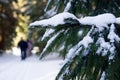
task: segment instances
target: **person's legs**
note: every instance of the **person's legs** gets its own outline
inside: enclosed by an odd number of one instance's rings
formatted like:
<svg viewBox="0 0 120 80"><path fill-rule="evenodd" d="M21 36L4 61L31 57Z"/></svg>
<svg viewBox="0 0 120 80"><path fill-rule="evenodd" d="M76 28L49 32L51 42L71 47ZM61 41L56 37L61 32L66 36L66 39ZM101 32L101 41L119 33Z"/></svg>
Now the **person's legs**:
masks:
<svg viewBox="0 0 120 80"><path fill-rule="evenodd" d="M25 50L21 50L21 58L23 61L26 57L26 51Z"/></svg>
<svg viewBox="0 0 120 80"><path fill-rule="evenodd" d="M21 50L21 60L24 60L24 52L25 51Z"/></svg>
<svg viewBox="0 0 120 80"><path fill-rule="evenodd" d="M26 50L24 50L24 60L26 57Z"/></svg>
<svg viewBox="0 0 120 80"><path fill-rule="evenodd" d="M26 53L27 58L29 55L29 48L27 48Z"/></svg>

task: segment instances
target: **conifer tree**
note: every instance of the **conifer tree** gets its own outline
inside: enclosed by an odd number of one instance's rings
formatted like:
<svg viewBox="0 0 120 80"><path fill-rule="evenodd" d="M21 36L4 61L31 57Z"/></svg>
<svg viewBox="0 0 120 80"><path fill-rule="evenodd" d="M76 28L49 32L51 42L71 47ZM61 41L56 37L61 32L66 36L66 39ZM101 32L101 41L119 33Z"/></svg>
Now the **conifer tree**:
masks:
<svg viewBox="0 0 120 80"><path fill-rule="evenodd" d="M17 24L17 20L14 16L14 9L12 3L12 2L16 1L14 2L17 2L17 0L0 0L0 50L3 50L10 49L11 45L12 45L12 41L13 39L16 35L15 29Z"/></svg>
<svg viewBox="0 0 120 80"><path fill-rule="evenodd" d="M46 43L45 47L42 52L40 58L44 57L48 54L53 51L58 52L65 58L65 62L62 68L56 77L56 80L119 80L120 78L119 74L120 72L120 68L119 70L120 64L120 35L119 31L120 29L120 24L119 11L120 1L118 0L110 0L112 1L106 0L59 0L53 1L55 0L49 0L47 5L45 9L46 13L44 16L47 16L48 19L32 22L30 25L31 28L37 28L46 29L46 31L44 35L39 39L40 43L42 41L46 41ZM87 16L89 17L84 17Z"/></svg>

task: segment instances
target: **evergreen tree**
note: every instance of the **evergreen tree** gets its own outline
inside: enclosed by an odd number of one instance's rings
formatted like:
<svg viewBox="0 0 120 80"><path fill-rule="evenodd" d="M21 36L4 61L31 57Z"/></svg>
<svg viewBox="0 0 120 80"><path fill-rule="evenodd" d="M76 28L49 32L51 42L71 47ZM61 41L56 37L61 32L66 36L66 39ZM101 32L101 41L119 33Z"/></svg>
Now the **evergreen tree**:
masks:
<svg viewBox="0 0 120 80"><path fill-rule="evenodd" d="M14 9L12 3L13 1L17 1L15 0L0 0L0 50L10 49L9 48L11 47L13 38L17 35L16 34L15 29L17 24L17 20L14 16Z"/></svg>
<svg viewBox="0 0 120 80"><path fill-rule="evenodd" d="M31 28L35 28L46 29L46 31L43 37L39 38L39 42L44 41L46 42L45 47L42 52L40 58L42 58L48 54L53 51L58 52L65 58L65 63L56 78L56 80L119 80L120 78L119 74L120 72L120 61L119 63L120 57L120 35L119 31L120 29L120 25L119 18L115 18L120 16L119 11L120 1L118 0L110 0L112 1L106 0L59 0L53 1L55 0L49 0L47 5L45 9L46 13L44 16L47 16L48 19L43 20L32 23L30 25ZM76 17L83 17L85 18L78 18ZM84 17L85 16L92 16L90 17Z"/></svg>

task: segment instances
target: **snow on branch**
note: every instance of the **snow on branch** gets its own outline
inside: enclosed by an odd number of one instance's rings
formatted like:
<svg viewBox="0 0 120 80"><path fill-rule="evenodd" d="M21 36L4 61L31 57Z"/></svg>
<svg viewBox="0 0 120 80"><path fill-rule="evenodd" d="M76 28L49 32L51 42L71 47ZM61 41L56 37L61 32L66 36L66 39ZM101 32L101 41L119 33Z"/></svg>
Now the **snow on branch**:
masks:
<svg viewBox="0 0 120 80"><path fill-rule="evenodd" d="M91 43L96 43L96 44L98 43L99 46L97 46L98 48L96 52L98 54L104 53L101 55L104 56L109 52L111 53L115 50L115 46L110 43L114 43L116 41L120 42L120 38L115 32L115 30L114 23L119 24L120 24L120 18L116 18L113 14L109 13L101 14L97 16L85 17L80 19L76 18L73 14L67 12L63 12L63 13L58 14L48 19L40 20L41 21L36 21L30 24L30 27L34 26L47 27L45 26L57 27L58 25L62 25L70 23L74 25L75 22L73 23L71 22L76 20L80 23L78 24L87 25L93 26L93 27L83 39L84 40L79 41L79 43L74 46L69 50L68 55L69 56L73 55L73 53L75 53L74 55L80 54L78 53L83 49L81 48L85 48L87 52L88 51L90 50L87 50L87 46L88 48ZM51 43L56 37L58 34L55 35L55 36L50 39L47 43L47 44L42 53L44 53L47 49L48 47ZM96 39L98 40L94 40L93 36L95 35L93 34L98 34ZM105 37L104 34L107 34L107 38L105 38L111 41L109 41L105 40L104 37ZM110 34L104 33L106 30L104 29L107 28L107 30L109 33ZM41 39L43 40L46 36L46 33L48 37L48 32L46 32L45 36ZM83 53L83 55L86 55L86 53ZM52 33L51 30L50 33ZM95 41L96 41L98 42L94 42Z"/></svg>
<svg viewBox="0 0 120 80"><path fill-rule="evenodd" d="M41 54L40 57L41 59L45 54L45 52L47 49L51 44L58 35L59 37L59 34L63 32L63 31L64 30L60 31L48 40L46 45Z"/></svg>
<svg viewBox="0 0 120 80"><path fill-rule="evenodd" d="M90 16L78 19L76 16L68 12L62 12L64 13L60 13L48 19L47 19L36 21L30 24L30 27L38 26L43 27L50 27L48 26L53 27L57 27L59 25L69 24L67 23L72 24L74 24L72 25L76 24L76 22L83 25L94 25L100 29L98 30L102 30L103 27L109 27L106 25L114 23L119 24L120 24L120 18L116 18L113 14L109 13L99 14L101 15L95 16Z"/></svg>
<svg viewBox="0 0 120 80"><path fill-rule="evenodd" d="M109 13L104 13L106 14L102 14L97 16L88 17L90 16L86 17L85 17L81 19L79 19L79 22L84 25L94 25L99 28L99 31L102 31L104 27L108 27L108 24L111 24L116 22L116 19L114 15Z"/></svg>
<svg viewBox="0 0 120 80"><path fill-rule="evenodd" d="M45 39L46 37L51 36L49 35L55 31L52 29L47 29L44 34L41 40L41 41Z"/></svg>
<svg viewBox="0 0 120 80"><path fill-rule="evenodd" d="M46 26L50 26L54 27L60 25L65 24L65 21L64 20L69 18L77 20L77 18L72 14L67 12L63 12L63 13L58 14L48 19L40 20L41 21L36 21L30 24L30 26L43 26L41 27L45 26L46 28Z"/></svg>
<svg viewBox="0 0 120 80"><path fill-rule="evenodd" d="M108 24L115 23L116 19L114 15L109 13L104 13L106 14L102 14L97 16L90 17L86 17L82 19L79 20L81 24L88 25L95 25L97 27L106 26L106 24Z"/></svg>
<svg viewBox="0 0 120 80"><path fill-rule="evenodd" d="M116 18L116 23L119 24L120 24L120 17Z"/></svg>
<svg viewBox="0 0 120 80"><path fill-rule="evenodd" d="M64 12L70 11L68 10L70 9L72 0L69 0L69 1L66 6L64 10Z"/></svg>
<svg viewBox="0 0 120 80"><path fill-rule="evenodd" d="M120 40L119 36L115 33L115 26L112 24L110 28L110 32L108 36L108 39L110 39L110 42L114 42L116 40L118 43Z"/></svg>

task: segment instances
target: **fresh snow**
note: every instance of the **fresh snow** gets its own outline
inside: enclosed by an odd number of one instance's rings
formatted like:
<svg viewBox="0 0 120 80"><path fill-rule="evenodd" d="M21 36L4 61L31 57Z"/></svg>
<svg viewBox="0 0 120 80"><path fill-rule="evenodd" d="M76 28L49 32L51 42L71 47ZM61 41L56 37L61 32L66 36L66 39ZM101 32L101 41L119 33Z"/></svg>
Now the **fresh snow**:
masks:
<svg viewBox="0 0 120 80"><path fill-rule="evenodd" d="M56 26L60 24L64 24L64 22L65 24L64 19L68 18L77 19L73 14L66 12L62 12L64 13L60 13L48 19L40 20L41 21L36 21L30 24L30 26L42 26L40 27L45 26Z"/></svg>
<svg viewBox="0 0 120 80"><path fill-rule="evenodd" d="M58 35L62 32L64 31L61 31L58 33L47 41L47 43L41 54L42 54L46 51L48 47Z"/></svg>
<svg viewBox="0 0 120 80"><path fill-rule="evenodd" d="M64 10L64 12L68 12L70 9L72 0L69 0L69 1L66 6Z"/></svg>
<svg viewBox="0 0 120 80"><path fill-rule="evenodd" d="M110 27L110 31L108 37L109 40L110 38L110 42L114 42L115 40L119 42L120 40L119 36L117 34L116 36L115 30L115 26L112 24Z"/></svg>
<svg viewBox="0 0 120 80"><path fill-rule="evenodd" d="M100 44L100 46L97 51L96 53L99 54L101 54L101 50L102 52L102 56L108 55L107 54L107 53L111 46L109 42L105 42L104 38L100 37L99 38L97 42L97 44Z"/></svg>
<svg viewBox="0 0 120 80"><path fill-rule="evenodd" d="M93 40L90 36L90 32L93 30L91 29L85 37L76 45L72 47L69 51L65 60L65 62L66 62L73 58L74 56L79 54L79 50L80 52L83 48L83 45L85 49L86 48L88 47L90 43L93 43ZM88 54L87 51L82 54L82 55L86 56Z"/></svg>
<svg viewBox="0 0 120 80"><path fill-rule="evenodd" d="M106 76L105 72L103 72L101 77L100 80L105 80L105 74Z"/></svg>
<svg viewBox="0 0 120 80"><path fill-rule="evenodd" d="M120 24L120 17L116 18L116 23L119 24Z"/></svg>
<svg viewBox="0 0 120 80"><path fill-rule="evenodd" d="M53 56L52 55L47 57L47 58L43 60L39 60L39 57L34 55L27 58L26 59L25 61L21 61L20 56L16 56L11 54L2 54L4 55L0 56L0 80L55 80L55 77L58 73L62 65L63 62L64 61L59 58L59 60L57 57Z"/></svg>
<svg viewBox="0 0 120 80"><path fill-rule="evenodd" d="M51 0L48 0L48 2L44 10L46 12L47 9L49 4L50 4Z"/></svg>
<svg viewBox="0 0 120 80"><path fill-rule="evenodd" d="M54 32L54 30L52 29L46 29L46 30L41 40L44 40L47 36L48 38L50 34Z"/></svg>
<svg viewBox="0 0 120 80"><path fill-rule="evenodd" d="M80 23L87 25L87 24L90 25L96 25L98 27L106 26L106 24L115 23L116 19L114 15L109 13L104 13L106 14L101 14L97 16L87 17L86 17L82 19L80 19Z"/></svg>
<svg viewBox="0 0 120 80"><path fill-rule="evenodd" d="M107 27L107 24L110 24L115 23L120 24L120 18L119 17L117 18L112 14L111 13L107 13L101 14L97 16L87 16L83 18L80 18L80 19L75 16L75 15L68 12L62 12L64 13L60 13L48 19L47 19L36 21L30 24L29 26L42 26L40 27L45 26L53 26L54 27L58 25L66 23L63 21L67 18L70 18L78 20L80 24L85 25L95 25L95 26L100 28L101 27Z"/></svg>
<svg viewBox="0 0 120 80"><path fill-rule="evenodd" d="M84 25L88 25L92 26L91 30L88 33L80 42L79 40L79 43L72 47L69 51L66 58L65 59L65 63L66 63L72 60L72 58L73 58L77 55L81 55L86 56L88 54L89 50L88 45L89 47L90 43L94 43L95 39L92 37L91 33L93 33L93 34L97 32L99 33L98 35L99 37L95 43L98 48L96 52L96 54L102 54L100 55L105 56L109 53L107 52L110 52L109 59L110 60L114 58L115 51L115 47L114 42L117 41L119 42L120 41L120 37L115 33L115 28L114 23L119 24L120 24L120 18L116 18L113 14L109 13L101 14L97 16L89 16L82 18L79 19L72 14L67 12L63 12L63 13L58 14L48 19L37 21L34 22L30 24L30 27L35 26L45 27L48 26L54 27L58 27L58 25L65 24L64 20L68 18L70 18L74 19L80 23L80 24ZM54 35L52 38L49 39L47 44L43 51L44 52L53 40L53 37L55 40L55 37L59 34ZM105 29L109 30L109 32L107 36L107 39L111 40L107 42L104 38L103 31L105 31ZM69 2L66 7L65 11L69 10L70 4L70 2ZM100 80L104 80L105 73L103 73ZM82 50L84 49L84 53L83 51L82 54L80 54L78 53ZM69 71L68 67L65 72L68 73ZM78 32L78 35L82 34L82 32Z"/></svg>
<svg viewBox="0 0 120 80"><path fill-rule="evenodd" d="M44 14L48 16L48 15L52 16L56 14L58 12L55 11L56 7L51 8L53 9L48 10L48 11Z"/></svg>
<svg viewBox="0 0 120 80"><path fill-rule="evenodd" d="M93 43L93 39L89 36L85 36L81 42L80 40L80 44L82 44L86 49L90 43Z"/></svg>
<svg viewBox="0 0 120 80"><path fill-rule="evenodd" d="M105 28L109 29L110 32L109 33L107 37L110 41L111 42L107 42L103 39L105 38L99 37L99 38L96 44L99 44L99 47L96 53L99 54L101 54L101 52L103 53L102 56L105 56L109 50L111 52L110 59L112 59L114 55L113 53L115 49L114 45L110 43L114 43L112 42L117 41L119 42L120 40L119 36L115 33L115 30L114 23L119 24L120 24L120 20L119 16L117 19L113 14L109 13L107 13L101 14L97 16L89 16L82 18L78 19L77 17L72 14L67 12L62 12L64 13L60 13L48 19L40 20L41 21L36 21L30 24L30 26L39 26L43 27L46 26L44 27L49 26L56 27L56 26L61 24L65 24L64 20L68 18L71 18L76 20L79 21L80 24L85 25L90 25L94 27L95 26L96 26L96 30L99 32L102 32ZM93 29L92 28L90 32L89 30L89 33L76 45L72 47L69 51L67 55L67 59L69 59L71 55L71 57L72 57L78 53L82 48L81 46L84 46L84 48L87 48L90 43L93 43L94 39L92 39L92 36L91 38L90 33ZM43 51L44 52L53 40L53 38L54 38L59 34L57 34L54 36L48 41L46 46ZM66 8L67 11L68 7L70 7L70 1L67 5L69 6L67 7ZM48 34L50 33L46 34L45 32L45 35L43 36L43 40L45 36L46 35L50 35ZM86 55L87 53L86 54L87 50L83 55ZM80 34L82 34L82 32L77 33ZM109 27L108 24L111 24ZM103 34L99 34L99 36L101 35ZM73 54L74 53L76 54Z"/></svg>
<svg viewBox="0 0 120 80"><path fill-rule="evenodd" d="M101 14L97 16L88 17L90 16L79 19L79 22L84 25L94 25L99 28L99 31L102 31L103 29L103 27L109 27L106 25L111 24L116 22L116 18L113 14L107 13L103 14Z"/></svg>

